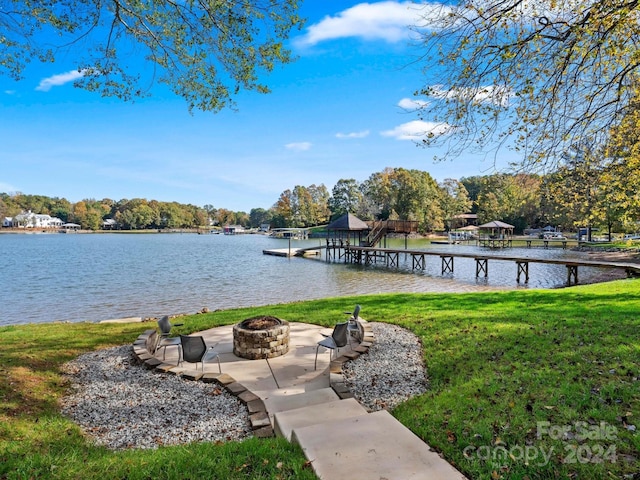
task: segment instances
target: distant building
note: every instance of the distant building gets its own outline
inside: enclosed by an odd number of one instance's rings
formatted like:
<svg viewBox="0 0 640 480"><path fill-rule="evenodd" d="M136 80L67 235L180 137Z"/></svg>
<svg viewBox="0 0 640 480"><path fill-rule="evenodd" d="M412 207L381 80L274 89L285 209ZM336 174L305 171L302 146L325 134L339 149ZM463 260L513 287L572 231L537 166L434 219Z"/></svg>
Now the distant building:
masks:
<svg viewBox="0 0 640 480"><path fill-rule="evenodd" d="M228 225L223 228L223 233L226 235L233 235L238 234L245 233L245 230L243 226L239 225Z"/></svg>
<svg viewBox="0 0 640 480"><path fill-rule="evenodd" d="M62 225L62 227L65 232L74 232L80 230L81 226L79 224L71 223L66 223Z"/></svg>
<svg viewBox="0 0 640 480"><path fill-rule="evenodd" d="M468 226L477 226L478 222L478 214L464 213L466 214L459 214L452 217L451 222L451 229L456 229Z"/></svg>
<svg viewBox="0 0 640 480"><path fill-rule="evenodd" d="M117 229L118 225L116 221L113 219L109 218L104 220L102 224L102 228L105 230L112 230Z"/></svg>
<svg viewBox="0 0 640 480"><path fill-rule="evenodd" d="M11 227L18 228L60 228L63 223L59 218L44 214L35 214L30 211L17 215L11 219ZM5 226L5 222L3 220L3 226ZM8 216L5 221L9 218Z"/></svg>

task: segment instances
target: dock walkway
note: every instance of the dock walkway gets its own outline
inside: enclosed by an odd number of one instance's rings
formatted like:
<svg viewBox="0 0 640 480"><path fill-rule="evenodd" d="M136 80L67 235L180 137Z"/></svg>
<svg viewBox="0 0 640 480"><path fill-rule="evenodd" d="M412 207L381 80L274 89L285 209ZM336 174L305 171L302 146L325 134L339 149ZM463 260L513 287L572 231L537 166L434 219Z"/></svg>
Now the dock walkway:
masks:
<svg viewBox="0 0 640 480"><path fill-rule="evenodd" d="M634 263L601 261L578 259L546 259L512 255L481 254L458 252L454 253L429 250L415 250L352 246L347 244L343 246L334 246L330 249L323 245L302 248L278 249L263 250L263 254L286 257L312 255L320 255L322 249L326 250L326 261L342 260L346 263L368 266L375 264L383 263L388 267L399 267L400 254L411 256L412 270L426 270L426 257L436 256L441 258L441 274L454 273L454 258L470 258L476 261L476 278L481 276L488 277L488 261L508 261L515 262L517 267L516 282L529 283L529 263L564 265L567 269L567 286L578 284L578 267L585 267L615 269L623 269L629 277L640 276L640 265Z"/></svg>
<svg viewBox="0 0 640 480"><path fill-rule="evenodd" d="M264 249L263 252L264 255L268 255L286 257L312 255L316 256L320 254L320 250L326 249L326 246L320 245L321 246L316 246L301 248L292 248L270 249Z"/></svg>
<svg viewBox="0 0 640 480"><path fill-rule="evenodd" d="M410 250L351 246L345 249L344 258L346 262L368 266L383 261L388 267L399 267L399 254L411 255L412 259L412 270L420 269L424 270L426 266L426 256L440 256L442 265L441 274L454 272L454 257L475 259L476 265L476 277L488 277L488 261L511 261L517 264L517 275L516 279L519 284L522 278L526 284L529 280L529 263L564 265L567 267L567 285L578 284L578 267L611 268L625 270L627 276L640 276L640 265L631 263L619 262L594 261L579 259L546 259L517 256L483 254L442 252L427 250Z"/></svg>

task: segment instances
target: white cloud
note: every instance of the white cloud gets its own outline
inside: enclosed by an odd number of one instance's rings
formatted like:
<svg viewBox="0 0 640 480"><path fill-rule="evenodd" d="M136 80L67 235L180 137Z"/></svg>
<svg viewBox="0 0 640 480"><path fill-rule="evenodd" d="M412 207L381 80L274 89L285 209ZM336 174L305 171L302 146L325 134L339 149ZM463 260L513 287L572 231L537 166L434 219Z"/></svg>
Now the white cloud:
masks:
<svg viewBox="0 0 640 480"><path fill-rule="evenodd" d="M349 139L364 138L368 136L370 132L368 131L370 130L363 130L365 131L346 133L338 133L337 132L336 137L340 139Z"/></svg>
<svg viewBox="0 0 640 480"><path fill-rule="evenodd" d="M7 95L15 95L17 93L16 90L6 90L3 92Z"/></svg>
<svg viewBox="0 0 640 480"><path fill-rule="evenodd" d="M305 34L297 40L300 45L315 45L326 40L350 37L358 37L368 40L380 39L392 43L407 39L411 32L411 28L420 23L425 14L424 5L408 1L401 2L393 1L384 1L372 3L364 3L358 4L341 12L334 16L327 16L318 23L309 26Z"/></svg>
<svg viewBox="0 0 640 480"><path fill-rule="evenodd" d="M42 79L38 85L35 90L40 91L46 92L50 90L53 86L60 86L76 80L80 78L84 75L83 71L71 71L64 73L55 75Z"/></svg>
<svg viewBox="0 0 640 480"><path fill-rule="evenodd" d="M406 110L418 110L422 108L427 107L430 103L429 101L417 99L403 98L398 104L398 106Z"/></svg>
<svg viewBox="0 0 640 480"><path fill-rule="evenodd" d="M12 185L8 184L9 183L0 182L0 192L2 192L10 194L19 191L19 189L18 189Z"/></svg>
<svg viewBox="0 0 640 480"><path fill-rule="evenodd" d="M457 99L463 101L470 100L475 103L491 103L505 107L509 106L509 101L513 94L512 90L508 87L495 85L484 86L475 88L459 89L445 89L440 85L429 86L429 94L435 98L442 99Z"/></svg>
<svg viewBox="0 0 640 480"><path fill-rule="evenodd" d="M285 145L285 148L289 150L301 152L299 151L306 151L310 149L312 145L310 142L299 142L295 143L290 143Z"/></svg>
<svg viewBox="0 0 640 480"><path fill-rule="evenodd" d="M407 140L418 141L429 135L435 135L437 136L446 134L451 130L451 126L445 123L426 122L420 120L417 120L402 124L394 128L395 129L379 132L382 136L394 138L398 140Z"/></svg>

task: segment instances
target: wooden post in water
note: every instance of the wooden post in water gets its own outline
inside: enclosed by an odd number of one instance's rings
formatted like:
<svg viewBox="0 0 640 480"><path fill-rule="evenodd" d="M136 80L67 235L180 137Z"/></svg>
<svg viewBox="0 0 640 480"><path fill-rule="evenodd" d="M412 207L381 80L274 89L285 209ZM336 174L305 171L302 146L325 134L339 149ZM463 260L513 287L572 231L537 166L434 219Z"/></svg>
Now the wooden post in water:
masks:
<svg viewBox="0 0 640 480"><path fill-rule="evenodd" d="M520 278L521 274L524 274L525 278L525 283L528 283L529 279L529 262L523 261L516 261L517 265L517 282L520 283Z"/></svg>
<svg viewBox="0 0 640 480"><path fill-rule="evenodd" d="M476 278L479 277L481 272L484 272L484 277L487 278L488 276L488 259L478 258L476 258Z"/></svg>

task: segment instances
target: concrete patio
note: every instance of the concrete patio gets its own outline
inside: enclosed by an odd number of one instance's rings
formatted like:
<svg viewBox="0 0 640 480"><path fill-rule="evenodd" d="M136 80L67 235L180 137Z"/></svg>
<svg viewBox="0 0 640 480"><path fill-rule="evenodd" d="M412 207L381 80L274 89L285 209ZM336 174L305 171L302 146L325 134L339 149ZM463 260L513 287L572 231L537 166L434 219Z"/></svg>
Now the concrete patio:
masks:
<svg viewBox="0 0 640 480"><path fill-rule="evenodd" d="M321 332L331 334L331 329L303 323L290 323L289 351L284 355L271 359L249 360L236 356L233 352L233 326L218 327L192 334L203 336L208 347L214 347L220 358L222 374L218 373L218 364L215 360L205 363L204 371L186 362L177 367L178 347L167 347L165 361L160 354L154 358L144 346L154 330L146 331L134 344L134 351L147 367L197 380L219 383L247 404L254 432L258 436L280 435L300 445L318 477L326 480L382 478L403 480L410 479L461 479L465 477L386 411L369 412L355 400L346 387L342 375L342 364L364 354L375 340L365 322L365 337L362 343L341 348L339 357L330 362L330 353L323 347L319 349L317 371L314 367L317 342L323 338Z"/></svg>

